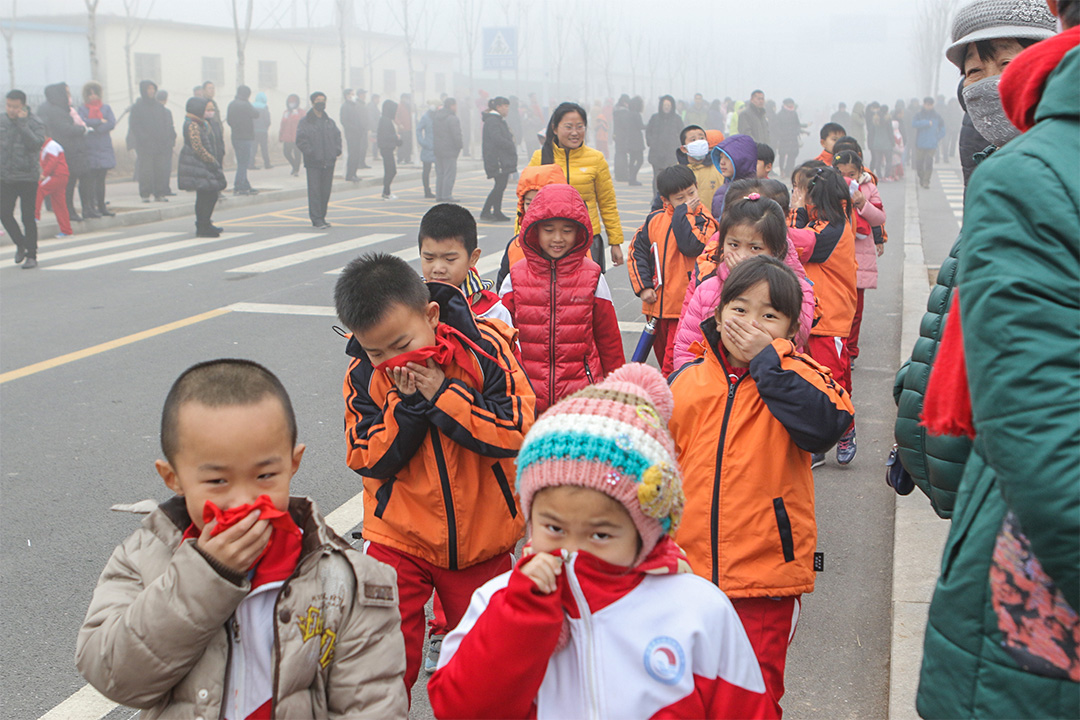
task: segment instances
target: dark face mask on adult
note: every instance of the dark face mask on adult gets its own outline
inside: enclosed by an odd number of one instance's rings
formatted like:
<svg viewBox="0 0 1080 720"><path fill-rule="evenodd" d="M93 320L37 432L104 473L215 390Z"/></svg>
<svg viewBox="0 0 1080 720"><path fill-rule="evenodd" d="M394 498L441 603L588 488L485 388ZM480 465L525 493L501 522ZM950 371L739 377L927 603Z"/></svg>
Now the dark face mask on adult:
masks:
<svg viewBox="0 0 1080 720"><path fill-rule="evenodd" d="M321 113L325 111L326 107L326 101L318 101L313 104L314 109Z"/></svg>
<svg viewBox="0 0 1080 720"><path fill-rule="evenodd" d="M1008 118L1003 108L998 86L1001 76L995 75L978 81L964 88L962 93L967 111L976 130L987 140L999 148L1020 134L1019 129L1014 126Z"/></svg>

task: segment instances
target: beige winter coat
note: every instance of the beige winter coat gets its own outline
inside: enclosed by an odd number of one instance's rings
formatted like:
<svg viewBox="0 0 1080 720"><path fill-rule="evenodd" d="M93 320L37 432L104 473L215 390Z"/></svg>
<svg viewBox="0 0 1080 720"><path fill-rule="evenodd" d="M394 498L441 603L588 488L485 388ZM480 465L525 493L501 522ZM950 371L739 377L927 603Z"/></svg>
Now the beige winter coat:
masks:
<svg viewBox="0 0 1080 720"><path fill-rule="evenodd" d="M142 718L220 718L229 660L228 621L251 587L247 579L239 586L219 574L182 534L190 521L181 497L163 503L114 551L98 583L77 641L76 664L89 683L115 702L143 709ZM301 557L293 577L281 588L275 607L274 718L407 718L407 702L404 684L405 656L394 570L356 551L331 531L310 499L293 497L289 512L304 533Z"/></svg>

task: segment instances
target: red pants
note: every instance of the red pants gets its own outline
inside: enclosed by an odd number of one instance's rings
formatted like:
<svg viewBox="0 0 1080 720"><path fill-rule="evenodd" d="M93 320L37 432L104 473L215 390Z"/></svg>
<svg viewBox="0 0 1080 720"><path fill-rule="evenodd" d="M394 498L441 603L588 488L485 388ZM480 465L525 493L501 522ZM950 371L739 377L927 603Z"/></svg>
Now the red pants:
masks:
<svg viewBox="0 0 1080 720"><path fill-rule="evenodd" d="M801 595L781 598L732 598L731 602L740 618L759 663L767 690L778 707L785 690L784 679L787 650L795 631L801 607Z"/></svg>
<svg viewBox="0 0 1080 720"><path fill-rule="evenodd" d="M834 380L851 394L852 390L850 360L846 339L837 337L811 335L807 343L808 354L817 362L831 370Z"/></svg>
<svg viewBox="0 0 1080 720"><path fill-rule="evenodd" d="M61 232L69 236L73 233L70 223L69 211L66 202L66 187L68 183L68 176L51 176L47 182L38 185L35 212L36 219L40 220L43 201L46 196L51 198L52 208L55 215Z"/></svg>
<svg viewBox="0 0 1080 720"><path fill-rule="evenodd" d="M674 344L678 322L678 318L665 318L659 319L656 327L653 348L656 359L665 378L669 376L674 370L673 366L674 360Z"/></svg>
<svg viewBox="0 0 1080 720"><path fill-rule="evenodd" d="M853 321L851 331L847 340L847 345L850 357L853 360L859 356L859 349L858 345L862 320L863 316L865 289L859 288L857 291L857 303L856 312Z"/></svg>
<svg viewBox="0 0 1080 720"><path fill-rule="evenodd" d="M459 623L468 607L473 592L489 580L513 568L513 556L509 551L476 565L457 571L441 568L419 558L386 546L372 542L367 545L366 554L394 568L397 573L400 612L402 619L401 627L405 642L406 656L406 670L404 680L411 701L411 690L418 677L423 653L425 616L424 607L434 589L442 602L448 627L453 628Z"/></svg>

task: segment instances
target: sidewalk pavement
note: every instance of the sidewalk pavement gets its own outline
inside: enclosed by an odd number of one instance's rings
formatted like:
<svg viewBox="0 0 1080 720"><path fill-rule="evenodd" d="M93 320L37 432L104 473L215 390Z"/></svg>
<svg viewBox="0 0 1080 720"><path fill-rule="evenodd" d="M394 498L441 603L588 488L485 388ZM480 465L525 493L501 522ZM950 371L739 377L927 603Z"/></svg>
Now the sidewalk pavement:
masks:
<svg viewBox="0 0 1080 720"><path fill-rule="evenodd" d="M896 496L893 557L893 610L890 670L889 720L913 720L918 718L915 703L923 651L923 642L929 605L940 569L940 562L950 525L934 513L928 499L917 489L907 496ZM927 306L931 285L923 247L918 193L933 192L918 188L915 172L908 172L906 176L905 201L902 331L900 351L901 363L908 359L919 333L919 327Z"/></svg>
<svg viewBox="0 0 1080 720"><path fill-rule="evenodd" d="M106 201L114 216L71 223L76 235L118 227L127 227L181 217L194 218L195 193L177 190L175 172L170 179L170 185L176 193L165 202L144 203L139 195L137 183L129 179L106 183ZM232 195L232 183L235 173L235 168L226 169L226 174L229 184L215 208L215 212L291 199L307 199L306 173L302 166L297 177L290 176L291 167L286 161L269 169L249 170L248 177L254 189L259 190L258 194L248 196ZM345 165L343 156L337 161L332 196L361 188L381 186L383 174L382 163L357 172L359 182L348 182L344 180ZM60 231L54 215L43 207L38 227L39 243L46 243ZM398 165L394 184L419 181L421 177L421 165ZM479 159L459 158L458 169L463 173L482 167ZM76 194L75 204L81 208Z"/></svg>

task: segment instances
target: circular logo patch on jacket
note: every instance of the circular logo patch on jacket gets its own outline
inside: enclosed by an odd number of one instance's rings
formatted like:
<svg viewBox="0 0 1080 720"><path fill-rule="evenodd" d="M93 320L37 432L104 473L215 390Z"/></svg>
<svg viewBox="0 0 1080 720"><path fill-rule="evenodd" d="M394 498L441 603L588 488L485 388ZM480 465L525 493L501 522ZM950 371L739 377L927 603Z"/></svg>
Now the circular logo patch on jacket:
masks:
<svg viewBox="0 0 1080 720"><path fill-rule="evenodd" d="M665 636L659 636L652 640L647 647L644 654L644 661L645 669L652 678L666 685L675 685L680 681L684 673L686 665L684 652L680 645L675 639Z"/></svg>

